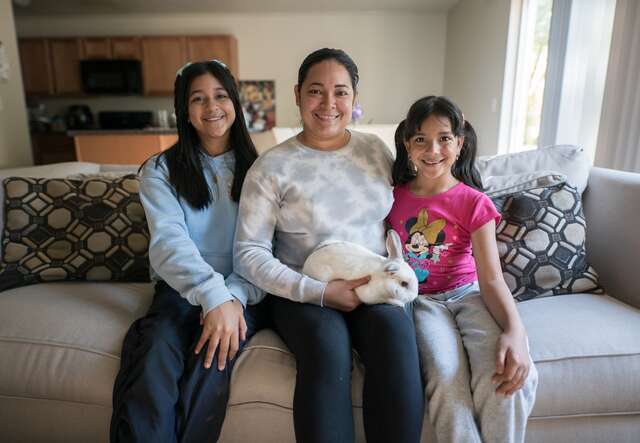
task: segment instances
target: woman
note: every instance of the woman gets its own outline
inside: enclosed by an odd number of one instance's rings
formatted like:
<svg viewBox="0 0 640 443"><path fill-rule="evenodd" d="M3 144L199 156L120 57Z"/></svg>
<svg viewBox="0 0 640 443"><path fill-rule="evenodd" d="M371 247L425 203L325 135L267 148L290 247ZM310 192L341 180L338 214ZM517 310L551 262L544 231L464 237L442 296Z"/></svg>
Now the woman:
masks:
<svg viewBox="0 0 640 443"><path fill-rule="evenodd" d="M297 378L294 399L294 421L297 442L353 442L354 436L351 396L351 348L356 349L366 369L363 397L364 430L368 441L418 442L420 435L423 407L417 348L411 322L402 308L386 305L364 306L355 295L354 288L367 282L367 278L350 281L319 282L299 273L304 261L320 242L330 238L356 242L378 253L385 253L384 220L392 204L391 172L392 156L378 137L347 130L356 96L358 74L356 65L344 51L326 48L311 53L300 66L295 94L303 124L302 132L264 154L248 172L241 199L236 237L235 262L237 272L272 295L272 313L276 329L297 359Z"/></svg>
<svg viewBox="0 0 640 443"><path fill-rule="evenodd" d="M262 308L253 305L263 297L262 292L232 272L232 245L240 190L247 171L257 156L244 122L234 78L223 63L215 61L189 63L178 71L175 83L175 109L178 126L178 141L172 148L148 160L141 168L141 197L151 234L149 253L153 279L157 281L153 301L147 315L133 324L124 340L121 367L114 388L114 408L111 426L111 441L195 442L216 441L223 421L228 397L229 381L234 357L249 337L257 330L263 319Z"/></svg>

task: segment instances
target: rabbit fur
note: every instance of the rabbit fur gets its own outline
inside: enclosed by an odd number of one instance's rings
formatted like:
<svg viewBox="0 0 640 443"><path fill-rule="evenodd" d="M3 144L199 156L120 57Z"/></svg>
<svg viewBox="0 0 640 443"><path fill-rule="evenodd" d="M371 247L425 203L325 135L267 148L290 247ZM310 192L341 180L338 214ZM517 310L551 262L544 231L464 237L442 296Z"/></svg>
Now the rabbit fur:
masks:
<svg viewBox="0 0 640 443"><path fill-rule="evenodd" d="M418 282L414 271L404 260L402 256L402 244L399 236L394 230L389 230L387 235L386 242L388 257L380 256L357 244L345 241L331 240L323 242L309 255L304 264L302 272L312 278L326 282L337 279L351 280L370 275L372 279L366 284L355 288L356 294L363 303L370 304L384 303L401 306L414 300L418 294Z"/></svg>

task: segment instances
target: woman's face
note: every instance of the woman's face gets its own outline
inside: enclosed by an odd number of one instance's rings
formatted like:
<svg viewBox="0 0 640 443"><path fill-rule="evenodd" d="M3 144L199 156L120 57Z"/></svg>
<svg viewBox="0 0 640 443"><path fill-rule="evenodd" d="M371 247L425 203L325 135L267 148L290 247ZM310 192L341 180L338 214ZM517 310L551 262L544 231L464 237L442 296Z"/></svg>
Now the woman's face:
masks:
<svg viewBox="0 0 640 443"><path fill-rule="evenodd" d="M334 141L339 148L344 144L345 130L351 119L352 109L355 99L355 94L349 74L345 67L334 60L329 59L316 64L310 68L302 85L295 87L296 103L299 107L304 129L304 135L308 140L316 142L324 146L330 146Z"/></svg>
<svg viewBox="0 0 640 443"><path fill-rule="evenodd" d="M235 120L236 115L233 103L228 93L214 76L207 73L194 78L190 86L188 112L190 123L195 129L205 147L212 142L218 144L222 142L226 146L229 136L230 129Z"/></svg>

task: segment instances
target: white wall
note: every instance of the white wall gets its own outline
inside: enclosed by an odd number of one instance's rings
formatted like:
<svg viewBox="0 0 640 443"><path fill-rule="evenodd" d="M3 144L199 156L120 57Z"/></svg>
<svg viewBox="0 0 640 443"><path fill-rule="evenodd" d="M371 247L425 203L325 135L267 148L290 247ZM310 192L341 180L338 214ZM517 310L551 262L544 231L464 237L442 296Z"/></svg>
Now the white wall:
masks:
<svg viewBox="0 0 640 443"><path fill-rule="evenodd" d="M71 16L39 18L19 17L16 21L18 36L66 36L206 34L230 33L238 39L240 80L261 80L274 79L276 83L276 125L281 126L295 126L299 120L292 89L296 81L298 66L306 54L317 48L325 46L343 48L355 59L361 73L360 100L364 110L363 123L398 123L414 99L425 94L441 94L443 90L446 35L446 14L365 12L361 13L252 14L203 14L163 15L159 14L92 16L75 17ZM172 108L171 99L118 99L110 98L87 101L94 111L113 109L120 104L122 109L145 109ZM50 102L53 107L79 102L78 100L66 100Z"/></svg>
<svg viewBox="0 0 640 443"><path fill-rule="evenodd" d="M10 67L8 81L0 80L0 168L16 166L22 166L32 164L31 150L22 80L17 47L11 0L0 0L0 40Z"/></svg>
<svg viewBox="0 0 640 443"><path fill-rule="evenodd" d="M466 117L474 126L478 134L479 142L479 155L497 154L498 148L501 98L504 78L510 7L510 0L462 0L449 12L447 24L447 37L444 93L460 106Z"/></svg>

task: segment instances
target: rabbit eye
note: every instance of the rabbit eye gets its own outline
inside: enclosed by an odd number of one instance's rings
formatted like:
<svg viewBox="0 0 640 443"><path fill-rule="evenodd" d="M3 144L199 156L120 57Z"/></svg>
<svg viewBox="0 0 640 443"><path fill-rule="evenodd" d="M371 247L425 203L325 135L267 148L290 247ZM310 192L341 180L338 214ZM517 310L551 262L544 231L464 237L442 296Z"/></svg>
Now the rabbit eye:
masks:
<svg viewBox="0 0 640 443"><path fill-rule="evenodd" d="M407 286L408 288L408 282L404 281L402 283L401 281L401 286L406 288Z"/></svg>

